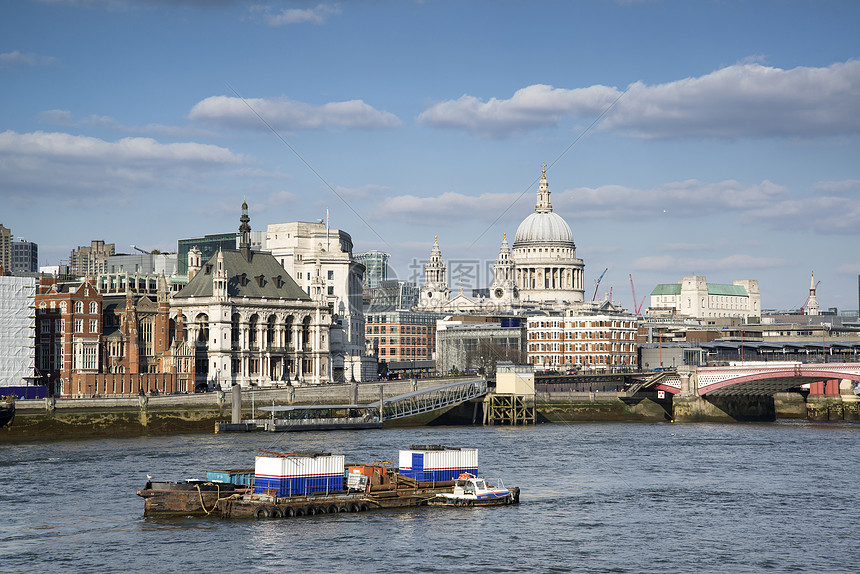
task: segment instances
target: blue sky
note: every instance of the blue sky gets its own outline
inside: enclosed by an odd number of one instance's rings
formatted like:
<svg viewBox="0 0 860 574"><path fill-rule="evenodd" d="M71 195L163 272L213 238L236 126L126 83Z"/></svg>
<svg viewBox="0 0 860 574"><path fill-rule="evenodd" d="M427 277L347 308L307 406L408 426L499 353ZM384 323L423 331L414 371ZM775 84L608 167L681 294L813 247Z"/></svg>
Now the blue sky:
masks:
<svg viewBox="0 0 860 574"><path fill-rule="evenodd" d="M716 283L758 278L765 308L798 308L805 299L813 270L822 308L857 309L860 261L860 3L847 1L423 1L285 2L97 0L0 1L0 223L40 246L40 264L58 264L76 246L101 238L127 252L130 244L171 251L179 238L236 230L242 199L249 202L252 228L260 230L270 223L325 218L352 235L356 251L378 249L390 252L399 277L408 279L428 255L435 235L451 268L480 268L457 274L466 285L486 286L485 266L495 258L504 232L512 239L519 222L533 211L540 164L546 162L554 209L570 224L589 286L608 267L599 289L631 308L630 274L640 299L656 285L697 273Z"/></svg>

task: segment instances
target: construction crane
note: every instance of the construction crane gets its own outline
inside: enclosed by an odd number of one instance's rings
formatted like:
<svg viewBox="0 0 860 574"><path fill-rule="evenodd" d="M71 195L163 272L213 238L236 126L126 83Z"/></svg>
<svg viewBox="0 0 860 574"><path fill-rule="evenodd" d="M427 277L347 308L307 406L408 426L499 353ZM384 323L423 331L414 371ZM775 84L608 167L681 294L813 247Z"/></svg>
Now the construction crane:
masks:
<svg viewBox="0 0 860 574"><path fill-rule="evenodd" d="M598 279L595 280L595 289L593 294L592 301L595 301L598 291L599 285L606 272L608 271L608 268L605 268L603 272L601 274Z"/></svg>
<svg viewBox="0 0 860 574"><path fill-rule="evenodd" d="M634 302L633 308L636 315L640 314L642 306L644 303L646 296L643 296L642 300L637 306L637 298L636 296L634 282L632 278L632 274L629 274L630 282L632 291L633 299L633 304Z"/></svg>

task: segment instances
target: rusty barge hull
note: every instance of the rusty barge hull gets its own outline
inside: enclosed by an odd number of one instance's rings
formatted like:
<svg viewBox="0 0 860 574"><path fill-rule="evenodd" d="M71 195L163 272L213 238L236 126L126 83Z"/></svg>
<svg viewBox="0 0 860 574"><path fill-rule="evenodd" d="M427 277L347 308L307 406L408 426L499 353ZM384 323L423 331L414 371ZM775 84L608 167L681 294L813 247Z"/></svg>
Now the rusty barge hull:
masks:
<svg viewBox="0 0 860 574"><path fill-rule="evenodd" d="M285 518L349 512L361 512L373 509L424 506L439 493L452 491L452 488L420 488L407 490L395 490L367 493L336 493L322 496L272 497L249 496L223 499L218 502L219 515L223 518Z"/></svg>
<svg viewBox="0 0 860 574"><path fill-rule="evenodd" d="M144 517L183 517L256 518L284 518L343 512L359 512L373 509L424 506L439 493L452 493L453 487L436 487L388 490L372 492L344 492L286 497L276 497L265 495L255 495L244 489L202 490L167 490L145 489L136 491L144 499Z"/></svg>

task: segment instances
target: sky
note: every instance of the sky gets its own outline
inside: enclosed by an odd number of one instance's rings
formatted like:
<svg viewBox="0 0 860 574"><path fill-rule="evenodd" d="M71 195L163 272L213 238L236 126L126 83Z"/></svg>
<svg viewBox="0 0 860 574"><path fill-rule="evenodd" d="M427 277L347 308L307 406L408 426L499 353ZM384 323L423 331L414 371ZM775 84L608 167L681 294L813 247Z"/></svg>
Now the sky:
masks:
<svg viewBox="0 0 860 574"><path fill-rule="evenodd" d="M546 162L553 209L569 223L586 275L586 299L594 297L594 282L605 271L597 292L633 309L632 276L639 302L657 285L700 274L715 284L757 278L764 309L796 309L805 303L813 271L821 308L857 309L860 243L860 2L772 0L416 1L47 0L0 0L0 222L20 238L39 243L41 266L63 263L75 247L99 238L128 253L131 246L175 252L177 239L238 230L241 203L248 201L252 230L263 230L270 223L325 220L352 235L354 251L385 250L399 279L423 281L423 266L436 236L449 268L452 289L486 286L504 234L512 241L519 223L533 211L542 164Z"/></svg>

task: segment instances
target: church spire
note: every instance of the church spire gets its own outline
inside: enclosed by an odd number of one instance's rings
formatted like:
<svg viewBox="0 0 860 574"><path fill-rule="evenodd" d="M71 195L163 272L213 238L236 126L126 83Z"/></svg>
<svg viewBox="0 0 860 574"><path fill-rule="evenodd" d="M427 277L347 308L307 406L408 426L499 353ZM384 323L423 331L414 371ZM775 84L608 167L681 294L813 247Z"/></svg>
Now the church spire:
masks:
<svg viewBox="0 0 860 574"><path fill-rule="evenodd" d="M242 214L240 217L240 224L239 228L240 238L239 248L246 260L246 261L250 261L250 251L251 241L250 236L251 228L249 224L250 219L248 215L248 206L246 201L243 201L242 208Z"/></svg>
<svg viewBox="0 0 860 574"><path fill-rule="evenodd" d="M816 284L814 278L814 273L811 273L811 279L809 291L809 296L806 307L807 311L806 314L811 316L816 315L820 315L819 306L816 295Z"/></svg>
<svg viewBox="0 0 860 574"><path fill-rule="evenodd" d="M550 200L550 191L546 176L546 163L542 163L542 174L537 192L537 201L535 211L538 213L552 212L552 208Z"/></svg>

